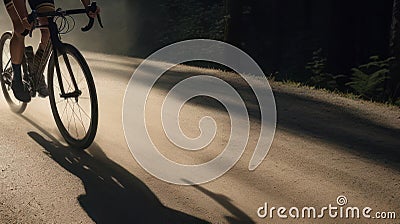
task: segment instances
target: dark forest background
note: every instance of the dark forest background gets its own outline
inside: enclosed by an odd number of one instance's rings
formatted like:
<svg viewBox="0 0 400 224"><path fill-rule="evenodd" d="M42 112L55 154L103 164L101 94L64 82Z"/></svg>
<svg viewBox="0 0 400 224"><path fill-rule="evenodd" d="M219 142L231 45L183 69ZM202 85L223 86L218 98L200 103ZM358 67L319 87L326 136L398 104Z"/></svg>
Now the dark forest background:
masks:
<svg viewBox="0 0 400 224"><path fill-rule="evenodd" d="M228 16L227 29L225 40L238 46L250 53L263 67L265 71L275 74L277 79L285 79L303 82L309 85L346 92L351 92L364 98L381 101L397 102L400 92L400 78L399 68L400 61L399 42L399 13L400 1L394 0L371 0L367 1L355 0L326 0L322 1L314 0L300 0L296 1L282 0L257 1L253 0L242 1L234 0L225 0L226 10Z"/></svg>
<svg viewBox="0 0 400 224"><path fill-rule="evenodd" d="M97 0L101 4L105 30L97 28L88 34L81 33L77 28L71 34L64 37L66 41L71 41L79 47L87 50L145 58L160 48L177 41L195 38L209 38L226 41L244 50L257 61L266 74L272 74L275 79L294 81L317 87L354 94L366 99L400 104L399 98L400 94L400 0L295 0L180 0L117 0L113 1ZM62 8L79 7L80 1L56 1L57 6ZM4 13L4 7L0 7L0 25L7 28L10 24ZM77 26L84 25L86 18L77 18Z"/></svg>

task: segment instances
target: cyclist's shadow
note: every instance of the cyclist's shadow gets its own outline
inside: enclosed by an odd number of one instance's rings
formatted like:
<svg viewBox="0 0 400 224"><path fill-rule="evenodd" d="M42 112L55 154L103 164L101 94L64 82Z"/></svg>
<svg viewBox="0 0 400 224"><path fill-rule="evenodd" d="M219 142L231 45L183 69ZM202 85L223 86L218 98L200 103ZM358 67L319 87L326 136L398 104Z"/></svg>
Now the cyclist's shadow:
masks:
<svg viewBox="0 0 400 224"><path fill-rule="evenodd" d="M89 150L91 154L83 151L64 146L52 136L45 133L51 140L50 142L36 132L31 132L27 134L45 149L45 153L65 169L81 179L84 185L86 191L86 195L80 195L78 199L81 206L96 223L167 223L206 223L204 221L175 210L164 207L158 199L145 184L122 167L108 158L99 146L95 144Z"/></svg>

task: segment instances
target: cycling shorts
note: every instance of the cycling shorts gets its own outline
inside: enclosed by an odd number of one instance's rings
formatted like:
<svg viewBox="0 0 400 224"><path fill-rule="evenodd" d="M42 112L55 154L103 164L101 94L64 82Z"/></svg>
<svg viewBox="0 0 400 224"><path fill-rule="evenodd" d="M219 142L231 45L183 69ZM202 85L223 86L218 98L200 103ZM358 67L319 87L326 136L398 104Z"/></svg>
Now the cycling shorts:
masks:
<svg viewBox="0 0 400 224"><path fill-rule="evenodd" d="M44 12L55 11L54 0L28 0L30 6L32 10L37 10L39 12Z"/></svg>
<svg viewBox="0 0 400 224"><path fill-rule="evenodd" d="M32 10L36 10L39 12L44 12L55 11L54 0L28 0L30 6ZM13 0L3 0L6 7L7 8L11 7L13 4Z"/></svg>

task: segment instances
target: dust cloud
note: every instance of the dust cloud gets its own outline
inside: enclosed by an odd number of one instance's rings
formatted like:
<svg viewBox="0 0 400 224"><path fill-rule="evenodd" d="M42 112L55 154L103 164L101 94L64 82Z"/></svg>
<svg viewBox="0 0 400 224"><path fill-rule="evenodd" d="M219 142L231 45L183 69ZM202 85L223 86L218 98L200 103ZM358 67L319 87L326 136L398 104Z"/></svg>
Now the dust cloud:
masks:
<svg viewBox="0 0 400 224"><path fill-rule="evenodd" d="M151 18L160 16L155 16L147 11L152 8L152 3L146 3L146 1L138 1L121 0L117 1L97 1L99 6L101 6L101 14L104 26L104 29L100 29L97 23L91 32L83 33L79 28L87 24L88 20L85 15L74 16L75 22L75 28L70 33L61 36L63 41L72 43L80 49L85 50L112 54L116 54L134 56L145 56L153 50L152 43L157 43L157 31L160 23ZM1 1L0 6L0 32L2 33L7 30L12 30L12 25L6 11L3 3ZM80 1L56 1L56 6L65 9L78 8L82 7ZM27 37L27 44L31 44L36 45L39 37L39 32L35 32L33 39Z"/></svg>
<svg viewBox="0 0 400 224"><path fill-rule="evenodd" d="M223 21L223 1L205 0L201 2L192 0L117 0L113 1L97 0L98 4L101 8L101 14L104 25L104 29L99 28L98 24L95 25L94 29L86 33L81 32L80 27L86 25L89 19L84 15L74 16L75 22L75 29L66 35L62 36L63 41L72 43L80 49L90 51L112 54L124 55L136 57L146 57L155 51L167 45L180 40L195 38L208 38L219 39L214 36L209 36L209 33L220 35L221 27L221 21ZM6 13L3 3L0 3L0 32L11 29L11 23ZM79 0L71 1L65 1L55 0L56 6L63 9L81 8L82 6ZM40 35L36 32L33 39L28 38L27 43L36 43Z"/></svg>

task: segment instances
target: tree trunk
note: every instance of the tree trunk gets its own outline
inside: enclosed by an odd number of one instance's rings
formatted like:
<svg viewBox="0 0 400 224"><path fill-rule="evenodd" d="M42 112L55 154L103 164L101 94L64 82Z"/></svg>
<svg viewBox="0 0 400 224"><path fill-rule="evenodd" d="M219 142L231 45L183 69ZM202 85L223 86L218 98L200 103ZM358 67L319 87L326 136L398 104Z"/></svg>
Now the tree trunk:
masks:
<svg viewBox="0 0 400 224"><path fill-rule="evenodd" d="M241 0L225 0L225 13L226 17L225 18L226 22L225 29L225 41L238 47L240 47L241 41L242 41L241 34L241 25L243 9L243 1Z"/></svg>
<svg viewBox="0 0 400 224"><path fill-rule="evenodd" d="M391 79L388 83L387 88L391 97L392 100L396 100L400 95L400 0L393 0L392 20L391 29L390 47L391 55L396 58L395 59L391 70L390 79Z"/></svg>
<svg viewBox="0 0 400 224"><path fill-rule="evenodd" d="M392 19L391 32L391 37L390 44L391 52L392 56L393 56L400 59L400 0L394 0L393 3Z"/></svg>

